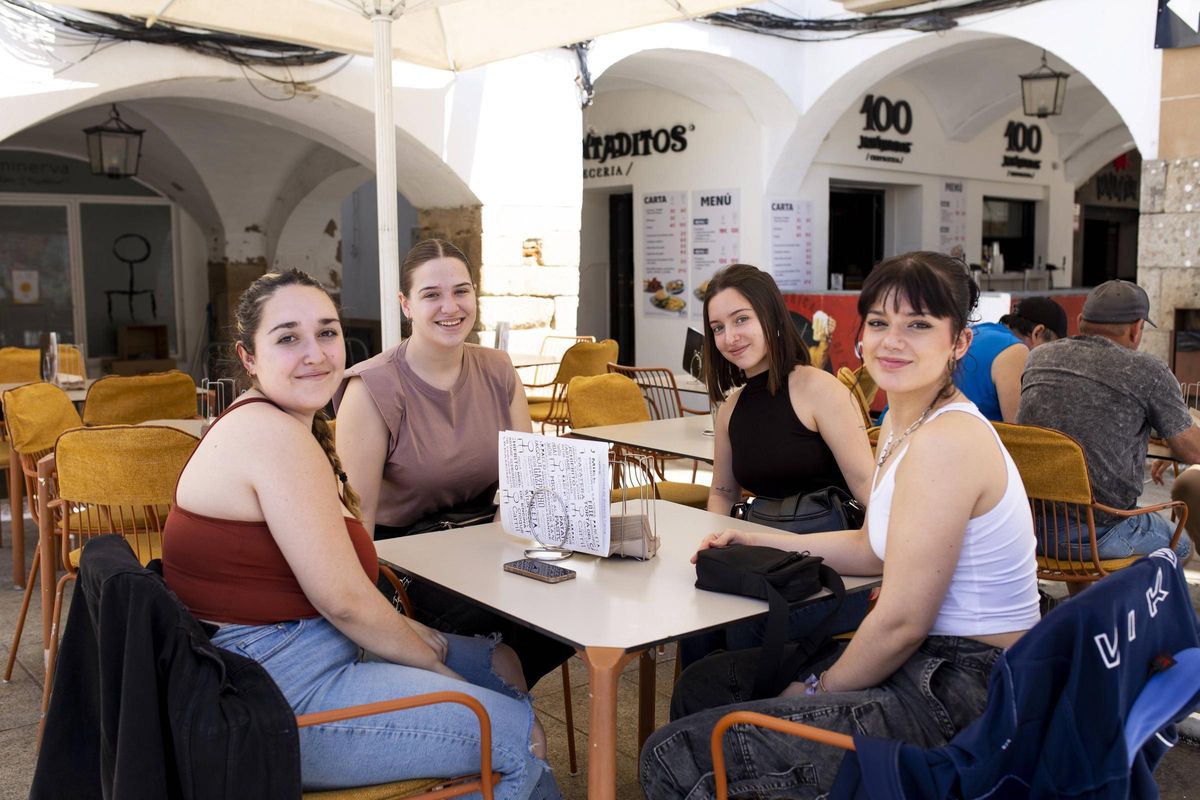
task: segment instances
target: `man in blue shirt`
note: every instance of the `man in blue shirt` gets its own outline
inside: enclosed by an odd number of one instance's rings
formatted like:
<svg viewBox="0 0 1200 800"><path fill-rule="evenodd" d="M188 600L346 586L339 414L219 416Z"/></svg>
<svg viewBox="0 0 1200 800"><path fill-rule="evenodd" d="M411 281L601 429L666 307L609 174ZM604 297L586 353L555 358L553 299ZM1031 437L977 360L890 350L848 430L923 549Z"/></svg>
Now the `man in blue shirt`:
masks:
<svg viewBox="0 0 1200 800"><path fill-rule="evenodd" d="M1022 373L1030 350L1040 345L1067 337L1067 317L1062 307L1048 297L1036 296L1022 299L1011 313L1004 316L996 323L982 323L972 326L973 338L967 354L960 362L955 373L955 384L990 421L1014 422L1020 398Z"/></svg>

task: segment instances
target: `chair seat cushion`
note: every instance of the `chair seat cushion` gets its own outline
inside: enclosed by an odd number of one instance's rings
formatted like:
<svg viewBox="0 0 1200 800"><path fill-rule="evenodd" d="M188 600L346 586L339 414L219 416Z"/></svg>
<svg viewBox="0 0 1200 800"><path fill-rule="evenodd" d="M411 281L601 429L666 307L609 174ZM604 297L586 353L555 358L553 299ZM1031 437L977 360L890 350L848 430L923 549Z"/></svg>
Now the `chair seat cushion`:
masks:
<svg viewBox="0 0 1200 800"><path fill-rule="evenodd" d="M657 481L655 485L659 499L701 509L706 508L709 491L708 487L703 485L671 481ZM640 497L639 487L633 486L626 489L617 488L610 491L610 502L615 503L623 501L637 501Z"/></svg>
<svg viewBox="0 0 1200 800"><path fill-rule="evenodd" d="M1090 559L1084 559L1081 567L1080 562L1063 561L1052 557L1037 556L1038 570L1053 571L1076 575L1086 572L1099 577L1099 573L1094 570ZM1136 555L1129 558L1101 560L1100 564L1105 572L1113 572L1127 567L1144 556Z"/></svg>
<svg viewBox="0 0 1200 800"><path fill-rule="evenodd" d="M139 561L143 566L151 561L162 557L161 550L161 535L156 533L136 533L123 535L137 556ZM77 570L79 566L82 548L77 548L69 552L69 560L72 567Z"/></svg>
<svg viewBox="0 0 1200 800"><path fill-rule="evenodd" d="M553 404L549 401L543 402L538 402L534 401L529 403L530 416L533 421L545 421L548 417Z"/></svg>

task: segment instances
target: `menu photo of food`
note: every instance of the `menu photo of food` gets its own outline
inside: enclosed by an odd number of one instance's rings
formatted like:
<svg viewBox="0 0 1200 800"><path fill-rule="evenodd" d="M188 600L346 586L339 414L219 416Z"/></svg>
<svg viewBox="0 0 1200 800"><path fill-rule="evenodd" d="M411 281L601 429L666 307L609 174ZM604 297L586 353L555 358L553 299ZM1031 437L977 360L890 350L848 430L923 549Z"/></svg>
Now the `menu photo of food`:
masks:
<svg viewBox="0 0 1200 800"><path fill-rule="evenodd" d="M643 281L644 288L644 292L649 293L654 293L663 290L664 287L661 281L656 277L652 277Z"/></svg>
<svg viewBox="0 0 1200 800"><path fill-rule="evenodd" d="M671 313L678 313L682 314L687 304L685 300L680 297L673 294L665 288L660 288L651 295L649 299L651 305L656 308Z"/></svg>
<svg viewBox="0 0 1200 800"><path fill-rule="evenodd" d="M693 293L698 300L703 300L704 296L707 291L709 285L709 281L705 280L695 288Z"/></svg>

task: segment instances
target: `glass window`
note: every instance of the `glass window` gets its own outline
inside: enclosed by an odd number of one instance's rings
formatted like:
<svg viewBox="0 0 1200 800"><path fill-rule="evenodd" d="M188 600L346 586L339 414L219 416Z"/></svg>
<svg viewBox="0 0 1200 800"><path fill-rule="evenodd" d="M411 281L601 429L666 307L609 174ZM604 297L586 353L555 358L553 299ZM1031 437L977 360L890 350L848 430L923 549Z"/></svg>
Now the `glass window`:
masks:
<svg viewBox="0 0 1200 800"><path fill-rule="evenodd" d="M0 205L0 346L37 347L41 332L57 332L63 342L76 342L73 318L69 257L67 208L63 206L18 206Z"/></svg>
<svg viewBox="0 0 1200 800"><path fill-rule="evenodd" d="M81 242L89 356L117 356L118 329L128 325L161 325L166 327L170 352L177 352L170 207L163 205L112 204L85 202L80 204Z"/></svg>

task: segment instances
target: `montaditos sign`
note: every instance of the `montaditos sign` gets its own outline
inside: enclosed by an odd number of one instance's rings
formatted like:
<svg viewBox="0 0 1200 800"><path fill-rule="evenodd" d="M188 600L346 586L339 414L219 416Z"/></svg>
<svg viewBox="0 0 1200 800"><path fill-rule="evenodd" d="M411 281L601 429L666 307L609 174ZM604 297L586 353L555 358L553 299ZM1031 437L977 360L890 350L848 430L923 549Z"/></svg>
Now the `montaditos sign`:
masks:
<svg viewBox="0 0 1200 800"><path fill-rule="evenodd" d="M583 171L583 179L624 176L629 174L634 162L616 164L607 162L622 159L685 151L688 145L687 135L695 129L694 124L678 124L656 129L649 128L637 131L602 134L590 132L582 139L582 153L585 164Z"/></svg>

